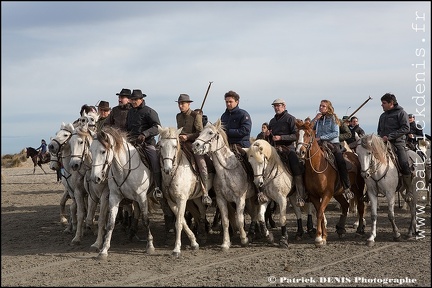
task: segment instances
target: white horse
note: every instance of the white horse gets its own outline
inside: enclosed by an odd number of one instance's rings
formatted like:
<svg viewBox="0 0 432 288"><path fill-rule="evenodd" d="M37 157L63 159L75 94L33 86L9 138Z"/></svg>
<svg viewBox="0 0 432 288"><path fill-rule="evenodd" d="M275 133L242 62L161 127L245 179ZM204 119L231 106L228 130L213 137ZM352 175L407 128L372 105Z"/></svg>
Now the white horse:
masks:
<svg viewBox="0 0 432 288"><path fill-rule="evenodd" d="M371 134L363 136L360 140L356 150L362 169L361 175L364 177L371 206L371 234L367 241L367 246L374 246L376 235L377 213L378 194L384 194L387 199L388 207L388 216L393 228L393 239L398 242L401 236L395 222L394 210L396 194L397 190L401 191L405 188L399 182L400 179L398 170L393 160L395 156L389 150L387 146L378 135ZM418 177L418 167L415 167L414 176L412 182L414 195L413 200L409 202L411 216L410 225L408 232L408 238L416 234L416 213L417 195L418 191L416 185L421 184L424 188L424 178ZM420 163L421 159L414 151L407 151L409 157L416 163Z"/></svg>
<svg viewBox="0 0 432 288"><path fill-rule="evenodd" d="M253 181L248 181L248 176L241 163L234 153L230 150L226 134L222 126L219 118L215 124L208 123L204 128L192 146L194 153L202 155L209 153L216 170L216 174L213 183L213 187L215 191L217 204L220 210L223 229L223 242L221 248L225 251L229 249L231 245L229 233L228 207L228 202L234 202L236 205L236 217L242 246L247 246L252 238L248 239L247 235L244 229L244 216L245 206L247 205L248 211L252 218L252 222L250 226L249 237L252 237L257 219L263 232L270 242L273 240L267 229L265 224L264 215L268 202L259 206L252 204L256 197L255 189Z"/></svg>
<svg viewBox="0 0 432 288"><path fill-rule="evenodd" d="M194 172L191 164L183 150L181 148L179 138L182 128L178 129L171 127L165 127L158 126L159 136L158 146L160 147L160 158L162 170L163 191L169 205L176 217L176 237L175 246L172 255L179 258L181 251L181 233L183 228L191 243L191 248L195 250L199 249L199 245L194 234L188 226L184 217L188 200L191 199L197 206L199 210L199 217L198 235L204 242L206 234L205 228L206 214L206 208L202 203L201 199L202 193L202 185L200 185L200 175Z"/></svg>
<svg viewBox="0 0 432 288"><path fill-rule="evenodd" d="M83 180L85 191L75 191L75 196L78 206L78 229L82 229L84 221L84 212L87 211L85 221L85 226L93 229L95 213L99 203L99 211L97 235L97 240L90 246L98 251L102 246L106 223L107 221L109 188L107 180L97 183L90 181L90 177L92 161L90 153L90 146L93 140L92 130L87 129L88 127L84 126L75 130L69 141L69 144L71 148L71 157L69 165L73 171L79 171L80 174L84 175ZM82 193L87 193L88 195L87 207L80 207L80 205L85 205ZM77 230L77 235L82 235L78 232ZM75 241L78 242L79 238Z"/></svg>
<svg viewBox="0 0 432 288"><path fill-rule="evenodd" d="M288 198L294 210L297 220L298 227L296 238L300 239L303 233L301 217L301 210L296 204L296 193L289 193L291 192L295 192L293 181L293 176L288 172L286 167L282 162L278 153L274 147L269 144L266 140L256 140L251 146L250 148L242 148L247 152L248 158L254 172L254 182L256 186L264 188L265 195L276 201L279 207L281 231L282 236L279 243L281 247L288 248L288 236L286 224L287 198ZM308 207L312 207L308 202Z"/></svg>
<svg viewBox="0 0 432 288"><path fill-rule="evenodd" d="M48 146L50 153L60 160L64 169L62 177L62 183L65 188L65 193L64 193L60 202L60 208L63 212L68 197L72 199L72 203L70 206L70 218L69 225L66 227L65 232L70 233L77 230L77 211L76 202L73 194L75 183L70 171L68 167L70 159L71 153L69 144L69 140L75 130L75 128L72 123L67 123L69 124L62 123L60 129L52 139Z"/></svg>
<svg viewBox="0 0 432 288"><path fill-rule="evenodd" d="M105 127L102 131L97 134L97 139L94 139L90 146L90 152L92 156L91 180L97 183L101 183L108 178L109 194L109 215L107 223L107 229L104 242L98 256L99 259L107 259L112 235L120 203L125 198L135 201L139 204L142 220L147 232L147 245L146 250L148 254L154 253L153 237L150 230L150 223L148 215L148 202L147 193L152 182L150 170L142 161L139 152L132 144L128 142L125 133L113 127Z"/></svg>

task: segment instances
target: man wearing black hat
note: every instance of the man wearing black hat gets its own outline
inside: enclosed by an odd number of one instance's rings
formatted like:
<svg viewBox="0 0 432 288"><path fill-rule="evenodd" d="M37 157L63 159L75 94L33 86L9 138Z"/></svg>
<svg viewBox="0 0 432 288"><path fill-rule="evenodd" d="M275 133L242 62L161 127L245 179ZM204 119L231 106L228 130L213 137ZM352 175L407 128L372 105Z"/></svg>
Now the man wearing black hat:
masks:
<svg viewBox="0 0 432 288"><path fill-rule="evenodd" d="M186 154L192 154L198 167L203 185L202 184L203 195L202 202L207 205L211 205L212 201L208 194L208 191L210 186L209 179L206 162L204 156L192 153L192 144L198 137L200 133L203 129L202 117L202 113L195 111L191 110L190 103L193 102L187 94L180 94L178 101L178 106L181 112L176 115L177 129L182 128L181 135L180 133L179 138L181 145L182 149L187 150Z"/></svg>
<svg viewBox="0 0 432 288"><path fill-rule="evenodd" d="M152 194L157 198L162 198L163 196L162 191L160 190L162 179L159 158L155 147L156 143L155 136L158 136L158 125L161 125L158 114L155 110L145 105L144 97L146 96L141 90L137 89L132 91L130 98L130 101L132 108L128 110L126 121L126 128L132 143L137 146L142 147L149 159L154 176L155 188Z"/></svg>
<svg viewBox="0 0 432 288"><path fill-rule="evenodd" d="M127 131L126 126L126 119L128 111L132 106L129 102L129 98L131 95L131 90L126 88L124 88L118 93L115 94L118 95L118 106L113 107L105 123L105 125L113 126L114 127L118 128L123 131Z"/></svg>
<svg viewBox="0 0 432 288"><path fill-rule="evenodd" d="M98 106L98 111L99 117L96 123L96 127L98 132L101 131L102 127L104 126L107 119L110 113L111 107L110 109L109 102L105 101L100 101Z"/></svg>

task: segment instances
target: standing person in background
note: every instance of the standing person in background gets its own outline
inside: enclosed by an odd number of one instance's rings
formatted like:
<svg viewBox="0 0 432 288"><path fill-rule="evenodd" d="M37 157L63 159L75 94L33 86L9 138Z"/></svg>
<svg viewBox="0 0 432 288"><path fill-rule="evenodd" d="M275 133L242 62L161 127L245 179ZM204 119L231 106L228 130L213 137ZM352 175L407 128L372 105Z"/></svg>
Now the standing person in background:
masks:
<svg viewBox="0 0 432 288"><path fill-rule="evenodd" d="M238 106L240 97L235 91L228 91L224 96L226 106L226 110L221 116L221 120L222 124L225 129L230 147L233 153L240 156L248 176L253 175L253 170L247 158L247 153L241 148L249 148L251 144L250 141L250 135L252 124L251 118L248 112ZM268 199L263 192L258 191L255 185L259 203L264 203L268 201Z"/></svg>
<svg viewBox="0 0 432 288"><path fill-rule="evenodd" d="M268 137L267 132L269 129L269 124L266 122L265 121L262 125L261 130L261 132L257 135L256 140L261 139L265 140L269 142L269 135Z"/></svg>
<svg viewBox="0 0 432 288"><path fill-rule="evenodd" d="M348 201L354 197L354 193L350 189L350 182L348 172L345 161L343 155L341 151L341 146L339 140L340 125L339 120L337 116L334 111L332 104L329 100L321 100L319 108L319 112L312 121L314 128L316 132L316 139L320 144L324 141L328 142L331 145L328 145L334 155L340 177L344 190L344 196L346 199Z"/></svg>
<svg viewBox="0 0 432 288"><path fill-rule="evenodd" d="M303 174L298 157L295 151L294 143L297 139L297 133L296 118L286 110L286 102L280 98L273 101L272 105L276 115L270 120L267 133L266 133L269 138L270 144L276 148L282 159L288 159L288 164L293 175L295 185L297 194L297 206L304 206L306 197L304 185Z"/></svg>
<svg viewBox="0 0 432 288"><path fill-rule="evenodd" d="M127 131L132 143L146 153L149 160L154 177L155 187L153 193L154 197L158 199L164 197L160 188L162 184L162 178L159 158L155 147L156 143L155 137L158 135L158 125L161 125L158 114L157 112L145 104L145 100L143 98L147 96L137 89L132 91L130 98L130 103L132 104L132 108L128 110L126 122Z"/></svg>
<svg viewBox="0 0 432 288"><path fill-rule="evenodd" d="M123 88L120 92L115 94L118 96L118 106L113 107L106 121L105 120L105 125L113 126L114 127L118 128L123 131L127 131L126 122L127 115L129 110L132 106L129 102L129 98L131 95L131 90L126 88Z"/></svg>
<svg viewBox="0 0 432 288"><path fill-rule="evenodd" d="M187 155L193 155L199 171L201 179L203 193L202 202L206 205L211 205L212 201L208 194L209 188L210 187L209 178L206 161L203 155L194 154L192 151L192 143L196 140L203 129L202 114L196 111L192 111L190 107L192 101L189 95L181 93L177 101L180 112L176 115L177 129L182 128L181 134L179 136L180 143L183 150L185 150Z"/></svg>
<svg viewBox="0 0 432 288"><path fill-rule="evenodd" d="M100 101L99 105L96 107L98 107L98 111L99 117L96 123L97 132L101 131L101 130L105 124L106 121L110 113L111 109L109 105L109 102L105 101Z"/></svg>
<svg viewBox="0 0 432 288"><path fill-rule="evenodd" d="M351 133L351 137L348 139L346 141L350 148L355 152L355 149L357 145L357 142L356 135L361 138L361 137L365 135L365 133L363 129L359 126L358 119L356 116L352 116L348 127L350 129Z"/></svg>
<svg viewBox="0 0 432 288"><path fill-rule="evenodd" d="M403 183L406 190L405 201L408 202L412 201L414 196L411 183L412 180L411 173L408 161L408 157L405 149L406 143L405 139L410 130L408 115L398 103L394 94L386 93L381 98L381 105L384 111L380 116L378 124L377 132L384 142L390 142L395 147L402 176Z"/></svg>

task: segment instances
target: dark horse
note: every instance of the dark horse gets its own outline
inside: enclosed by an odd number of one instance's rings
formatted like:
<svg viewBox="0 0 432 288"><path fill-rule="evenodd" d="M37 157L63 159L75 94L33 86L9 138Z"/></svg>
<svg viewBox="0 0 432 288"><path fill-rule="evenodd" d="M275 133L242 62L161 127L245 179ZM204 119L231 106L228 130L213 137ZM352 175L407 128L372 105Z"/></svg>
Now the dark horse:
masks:
<svg viewBox="0 0 432 288"><path fill-rule="evenodd" d="M49 152L45 153L45 156L43 157L40 156L38 151L35 148L31 147L27 147L26 150L26 157L29 158L29 157L32 159L34 166L33 174L35 174L36 166L38 165L42 170L46 175L46 173L44 169L43 170L42 164L45 164L50 162L50 160L51 156Z"/></svg>

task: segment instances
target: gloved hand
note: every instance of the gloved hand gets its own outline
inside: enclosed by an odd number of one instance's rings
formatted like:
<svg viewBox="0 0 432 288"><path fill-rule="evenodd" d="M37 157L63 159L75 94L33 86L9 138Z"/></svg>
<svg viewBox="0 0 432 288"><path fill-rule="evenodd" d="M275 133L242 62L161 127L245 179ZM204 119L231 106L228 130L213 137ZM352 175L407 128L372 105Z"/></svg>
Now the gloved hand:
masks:
<svg viewBox="0 0 432 288"><path fill-rule="evenodd" d="M143 143L145 140L145 136L141 134L140 134L137 139L139 143Z"/></svg>

